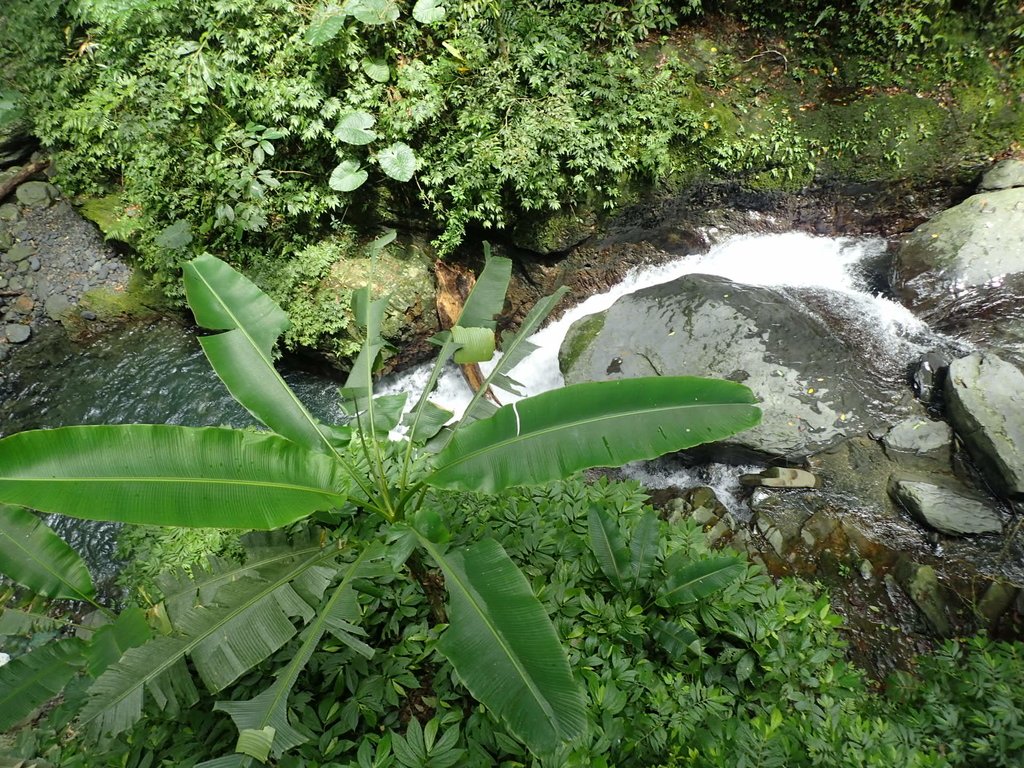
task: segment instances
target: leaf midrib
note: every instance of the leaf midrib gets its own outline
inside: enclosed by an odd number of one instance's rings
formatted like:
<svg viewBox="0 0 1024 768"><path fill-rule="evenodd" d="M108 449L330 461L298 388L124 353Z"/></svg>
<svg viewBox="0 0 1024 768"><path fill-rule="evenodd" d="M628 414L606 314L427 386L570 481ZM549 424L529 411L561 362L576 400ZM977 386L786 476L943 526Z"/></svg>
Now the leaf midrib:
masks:
<svg viewBox="0 0 1024 768"><path fill-rule="evenodd" d="M437 474L459 464L484 454L496 451L523 441L534 439L571 427L584 426L596 423L641 415L656 415L664 412L695 408L724 407L733 406L756 407L756 403L714 403L703 402L694 404L676 405L663 407L635 409L602 416L563 422L552 426L523 433L488 444L474 451L461 455L455 460L438 468L433 474ZM457 436L450 445L457 445Z"/></svg>

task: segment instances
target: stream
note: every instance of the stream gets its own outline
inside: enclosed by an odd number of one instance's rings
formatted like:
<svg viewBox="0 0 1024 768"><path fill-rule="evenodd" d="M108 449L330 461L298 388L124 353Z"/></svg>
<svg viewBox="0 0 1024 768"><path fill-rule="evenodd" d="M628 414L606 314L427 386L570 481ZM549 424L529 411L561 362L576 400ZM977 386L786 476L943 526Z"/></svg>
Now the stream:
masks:
<svg viewBox="0 0 1024 768"><path fill-rule="evenodd" d="M76 424L147 423L247 426L255 422L231 397L210 369L191 330L170 320L109 333L85 346L72 343L55 329L6 363L0 382L0 436L26 430ZM618 286L585 300L531 338L539 348L511 373L528 396L563 385L556 356L563 337L574 320L607 308L622 295L693 273L717 275L755 285L824 288L840 292L874 320L878 344L900 367L929 345L931 333L909 311L875 291L885 267L885 241L879 238L825 238L796 233L730 236L702 255L686 255L662 265L631 272ZM693 467L671 458L626 467L623 473L653 488L711 485L729 509L745 520L750 515L739 495L738 475L760 468L710 464ZM113 555L113 525L65 519L51 521L104 579L116 571ZM284 363L284 376L316 415L329 422L341 417L336 394L340 382ZM444 373L434 400L457 413L472 395L453 365ZM379 392L410 392L409 403L414 402L430 372L429 364L382 380ZM501 402L512 402L515 396L498 391Z"/></svg>

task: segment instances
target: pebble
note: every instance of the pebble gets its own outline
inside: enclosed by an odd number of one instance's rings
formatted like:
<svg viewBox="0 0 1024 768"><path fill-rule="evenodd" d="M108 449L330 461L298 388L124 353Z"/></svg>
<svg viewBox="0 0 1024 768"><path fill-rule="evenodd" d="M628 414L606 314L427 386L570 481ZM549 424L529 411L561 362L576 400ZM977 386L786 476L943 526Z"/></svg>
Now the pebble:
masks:
<svg viewBox="0 0 1024 768"><path fill-rule="evenodd" d="M95 312L88 310L83 310L80 314L81 318L87 321L94 321L98 318Z"/></svg>
<svg viewBox="0 0 1024 768"><path fill-rule="evenodd" d="M28 340L31 335L31 329L28 325L18 324L8 324L5 328L5 334L8 341L14 344L22 343Z"/></svg>
<svg viewBox="0 0 1024 768"><path fill-rule="evenodd" d="M37 256L32 256L29 260L29 268L34 272L38 271L41 267L41 262Z"/></svg>

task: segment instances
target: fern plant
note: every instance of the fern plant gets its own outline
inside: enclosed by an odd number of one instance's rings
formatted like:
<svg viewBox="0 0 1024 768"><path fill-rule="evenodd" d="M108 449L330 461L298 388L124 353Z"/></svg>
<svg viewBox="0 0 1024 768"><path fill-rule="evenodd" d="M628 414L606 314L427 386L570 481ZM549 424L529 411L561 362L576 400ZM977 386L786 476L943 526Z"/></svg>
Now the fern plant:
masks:
<svg viewBox="0 0 1024 768"><path fill-rule="evenodd" d="M213 332L199 339L214 369L236 399L270 430L265 432L155 425L73 427L20 433L0 440L0 503L13 504L0 512L0 569L43 596L96 601L88 571L71 549L26 508L92 519L179 526L258 529L244 541L248 558L241 564L212 560L210 571L172 575L163 584L164 600L148 617L133 609L115 616L90 639L64 638L17 658L1 670L0 727L10 727L56 693L81 670L93 679L78 718L78 728L102 738L121 733L139 720L147 703L174 714L199 699L195 676L211 693L225 690L297 636L300 648L257 696L246 701L220 700L215 708L229 713L239 732L235 753L200 764L206 768L252 764L278 757L305 739L289 718L288 694L310 657L327 635L363 656L375 654L362 628L355 588L404 567L430 591L423 556L443 574L448 603L438 606L435 619L448 625L438 644L469 691L538 756L556 756L581 738L585 725L583 690L573 676L553 625L520 570L494 538L452 547L440 489L498 493L510 487L543 483L591 466L615 466L725 437L756 424L761 416L748 389L732 382L689 377L663 377L576 385L497 408L482 396L492 384L516 391L508 372L533 348L527 339L557 303L562 290L537 304L516 334L503 334L501 357L458 423L446 427L453 415L429 399L444 364L490 360L496 347L494 316L501 310L512 267L509 259L489 259L454 328L435 337L439 355L424 393L405 416L406 394L374 396L373 373L384 344L380 330L386 300L372 300L366 287L354 292L351 305L364 340L341 394L347 422L329 425L314 418L273 367L273 347L289 322L279 307L246 278L220 260L205 254L185 266L185 290L198 323ZM406 430L401 440L388 437L399 425Z"/></svg>

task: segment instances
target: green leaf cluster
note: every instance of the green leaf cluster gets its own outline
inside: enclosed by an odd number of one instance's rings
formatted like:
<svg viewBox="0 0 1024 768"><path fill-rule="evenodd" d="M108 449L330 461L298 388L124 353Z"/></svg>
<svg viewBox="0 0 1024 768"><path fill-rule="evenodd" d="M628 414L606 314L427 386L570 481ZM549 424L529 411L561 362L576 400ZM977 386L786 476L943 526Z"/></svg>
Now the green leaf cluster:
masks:
<svg viewBox="0 0 1024 768"><path fill-rule="evenodd" d="M25 508L134 524L255 529L272 533L247 537L242 564L211 558L209 571L177 572L159 586L163 599L151 609L152 629L139 612L121 612L109 633L100 628L91 642L44 646L13 661L3 672L12 692L0 704L3 725L14 725L68 683L79 659L92 677L75 727L101 741L132 730L150 708L174 718L200 701L200 683L238 728L233 750L199 765L246 765L278 758L309 740L290 715L289 700L298 679L325 642L337 643L367 660L375 657L357 591L374 592L373 579L395 575L408 563L409 575L436 600L434 621L446 625L435 646L471 695L542 760L568 750L585 736L586 700L558 634L525 576L494 537L453 538L442 489L497 493L512 487L538 485L594 466L615 466L716 440L758 423L761 415L748 388L736 383L688 377L660 377L571 387L497 408L481 397L491 383L503 381L562 292L549 297L527 316L518 332L501 338L504 352L457 424L444 426L450 414L429 400L444 365L461 351L481 361L495 352L495 317L502 309L512 267L508 259L489 259L453 331L437 335L438 358L424 394L405 415L406 394L375 396L373 378L385 344L382 335L387 300L372 298L369 286L354 291L349 306L363 341L340 395L345 421L325 424L310 413L274 368L274 348L289 319L271 298L224 262L206 253L185 264L185 288L197 322L212 333L199 338L205 354L230 392L268 431L135 424L28 431L0 440L0 501L20 505L0 510L4 574L46 597L76 597L95 603L90 577L74 552ZM219 697L295 640L299 643L275 676L249 699ZM659 598L669 606L698 599L727 580L689 579L683 570L667 582ZM424 569L424 555L440 572L448 599L443 607ZM426 732L392 744L409 756L428 749ZM377 251L395 239L392 231L373 243ZM75 653L69 663L56 663L64 648ZM654 564L649 545L640 572ZM389 439L401 424L409 437Z"/></svg>

